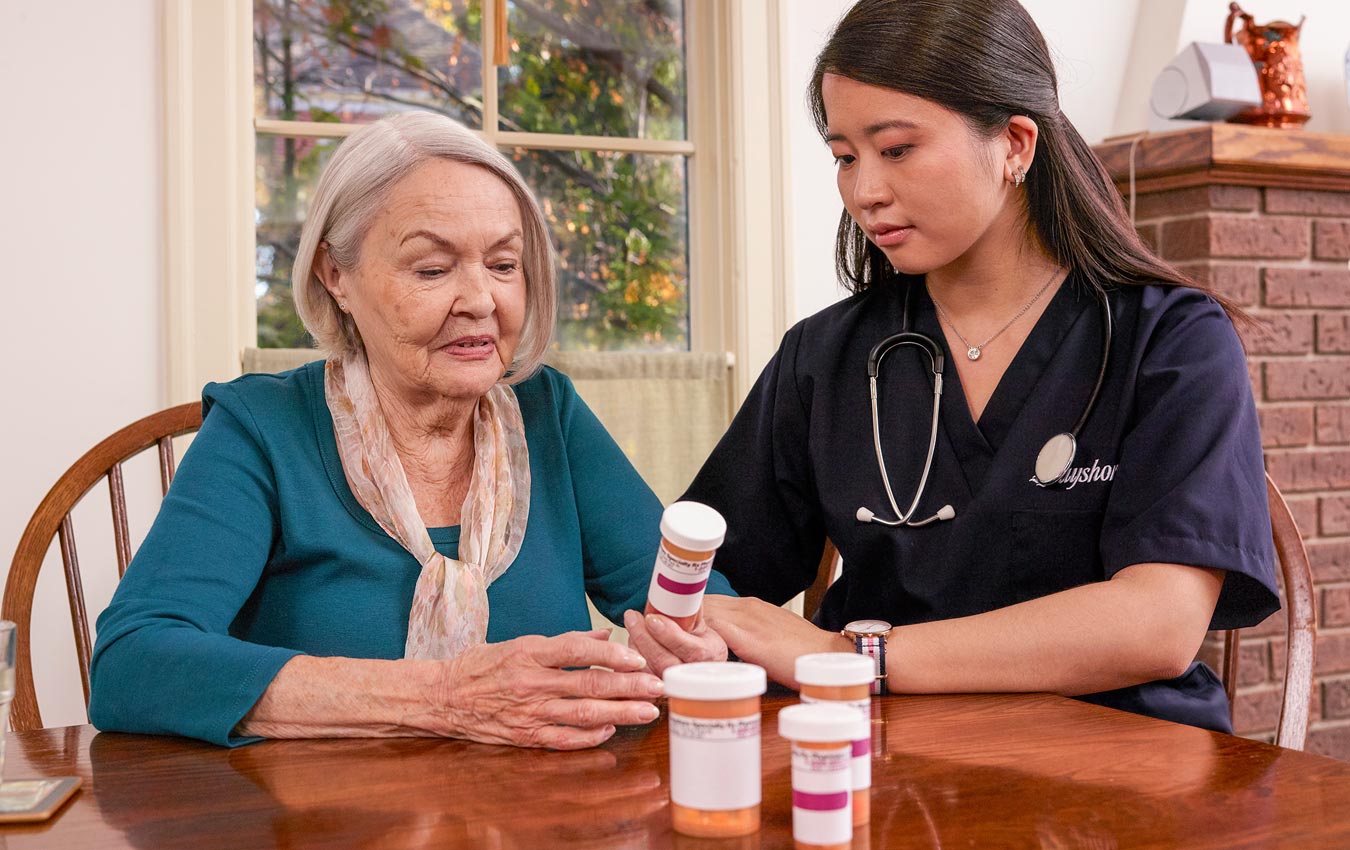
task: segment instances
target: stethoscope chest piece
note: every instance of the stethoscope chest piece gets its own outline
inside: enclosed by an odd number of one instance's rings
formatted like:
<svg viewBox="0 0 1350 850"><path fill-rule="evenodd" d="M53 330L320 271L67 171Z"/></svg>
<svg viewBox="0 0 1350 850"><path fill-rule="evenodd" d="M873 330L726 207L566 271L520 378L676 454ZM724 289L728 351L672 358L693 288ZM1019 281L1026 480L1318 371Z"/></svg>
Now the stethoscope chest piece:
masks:
<svg viewBox="0 0 1350 850"><path fill-rule="evenodd" d="M1076 453L1076 438L1070 433L1065 432L1056 435L1048 440L1038 454L1035 464L1035 477L1037 482L1043 486L1059 483L1068 472Z"/></svg>

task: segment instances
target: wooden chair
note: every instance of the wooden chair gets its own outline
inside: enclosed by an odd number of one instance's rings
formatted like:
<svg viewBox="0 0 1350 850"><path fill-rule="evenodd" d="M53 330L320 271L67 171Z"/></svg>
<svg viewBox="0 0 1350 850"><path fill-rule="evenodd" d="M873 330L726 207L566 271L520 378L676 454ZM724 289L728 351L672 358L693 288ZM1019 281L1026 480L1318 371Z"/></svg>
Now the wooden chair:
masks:
<svg viewBox="0 0 1350 850"><path fill-rule="evenodd" d="M1283 580L1286 621L1286 656L1284 690L1275 741L1276 745L1301 751L1306 743L1312 694L1316 639L1316 599L1311 568L1304 543L1290 510L1274 481L1267 475L1266 479L1274 545ZM1234 630L1225 632L1221 674L1231 707L1235 702L1238 672L1240 632Z"/></svg>
<svg viewBox="0 0 1350 850"><path fill-rule="evenodd" d="M114 433L95 446L64 473L41 502L22 535L11 565L0 609L3 617L16 623L16 687L11 716L14 731L42 728L33 675L30 639L32 604L38 575L54 537L59 538L85 705L89 701L91 642L71 513L77 504L105 476L109 486L119 580L132 557L122 464L152 446L158 447L161 492L166 494L176 469L172 438L197 431L201 424L201 403L193 402L154 413Z"/></svg>
<svg viewBox="0 0 1350 850"><path fill-rule="evenodd" d="M1311 569L1303 541L1289 508L1275 483L1267 473L1266 480L1274 546L1283 578L1287 641L1284 690L1275 743L1279 746L1302 751L1306 742L1313 677L1316 637L1315 594ZM827 539L815 582L805 592L804 609L807 619L814 615L839 566L839 553L833 543ZM1240 631L1224 631L1223 649L1219 664L1231 711L1234 705L1238 674Z"/></svg>

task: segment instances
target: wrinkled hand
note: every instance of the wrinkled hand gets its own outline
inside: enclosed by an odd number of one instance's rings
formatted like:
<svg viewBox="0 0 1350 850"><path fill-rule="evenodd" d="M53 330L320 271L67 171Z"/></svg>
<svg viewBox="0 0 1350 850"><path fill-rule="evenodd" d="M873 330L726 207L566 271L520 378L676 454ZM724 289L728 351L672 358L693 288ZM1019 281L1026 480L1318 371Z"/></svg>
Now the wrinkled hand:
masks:
<svg viewBox="0 0 1350 850"><path fill-rule="evenodd" d="M647 670L641 654L608 640L609 630L569 633L555 637L527 636L499 643L480 645L445 663L440 701L453 736L481 742L564 749L578 749L599 745L615 733L615 726L648 723L659 715L653 700L664 692L661 681ZM565 669L596 667L609 669Z"/></svg>
<svg viewBox="0 0 1350 850"><path fill-rule="evenodd" d="M797 690L794 672L796 658L804 654L822 652L854 652L852 642L837 633L823 630L791 611L759 599L708 595L705 599L703 617L710 627L722 637L730 651L742 660L763 666L770 679Z"/></svg>
<svg viewBox="0 0 1350 850"><path fill-rule="evenodd" d="M688 633L672 620L660 614L643 615L633 609L624 613L624 625L629 634L629 645L640 652L656 675L662 675L668 667L683 663L702 661L723 661L727 659L727 646L720 635L710 627L702 616Z"/></svg>

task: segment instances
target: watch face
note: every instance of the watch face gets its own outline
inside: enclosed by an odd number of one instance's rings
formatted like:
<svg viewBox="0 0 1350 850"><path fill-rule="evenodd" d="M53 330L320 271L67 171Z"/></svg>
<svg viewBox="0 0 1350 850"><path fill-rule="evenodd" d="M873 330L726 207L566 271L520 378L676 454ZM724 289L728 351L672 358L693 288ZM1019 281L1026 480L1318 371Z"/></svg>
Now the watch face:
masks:
<svg viewBox="0 0 1350 850"><path fill-rule="evenodd" d="M877 635L889 632L892 628L891 624L884 621L866 619L868 620L858 620L848 623L845 628L848 632L858 635Z"/></svg>

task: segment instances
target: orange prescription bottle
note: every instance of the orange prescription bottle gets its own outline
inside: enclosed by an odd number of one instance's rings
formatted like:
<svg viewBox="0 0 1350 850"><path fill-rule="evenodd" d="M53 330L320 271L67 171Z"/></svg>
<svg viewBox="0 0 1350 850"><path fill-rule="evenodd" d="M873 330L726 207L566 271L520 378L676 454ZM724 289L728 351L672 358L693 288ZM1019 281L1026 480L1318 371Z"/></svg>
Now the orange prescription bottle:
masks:
<svg viewBox="0 0 1350 850"><path fill-rule="evenodd" d="M792 743L791 763L793 831L794 846L799 850L849 850L853 834L851 796L852 774L852 742L865 733L868 723L853 708L826 703L793 705L783 708L778 715L778 734Z"/></svg>
<svg viewBox="0 0 1350 850"><path fill-rule="evenodd" d="M870 657L853 653L818 653L800 656L796 659L794 676L800 687L801 703L829 703L853 708L866 722L866 734L852 742L853 808L853 825L858 826L867 824L870 817L871 756L871 702L870 687L875 678L875 663Z"/></svg>
<svg viewBox="0 0 1350 850"><path fill-rule="evenodd" d="M697 502L683 501L674 503L665 509L660 525L662 539L657 554L649 591L646 613L659 613L671 618L688 632L697 621L716 549L722 544L726 533L726 521L715 509Z"/></svg>
<svg viewBox="0 0 1350 850"><path fill-rule="evenodd" d="M696 837L731 837L752 834L760 828L761 781L761 698L767 683L765 672L760 666L738 662L698 662L667 667L663 677L669 708L670 793L674 831Z"/></svg>

